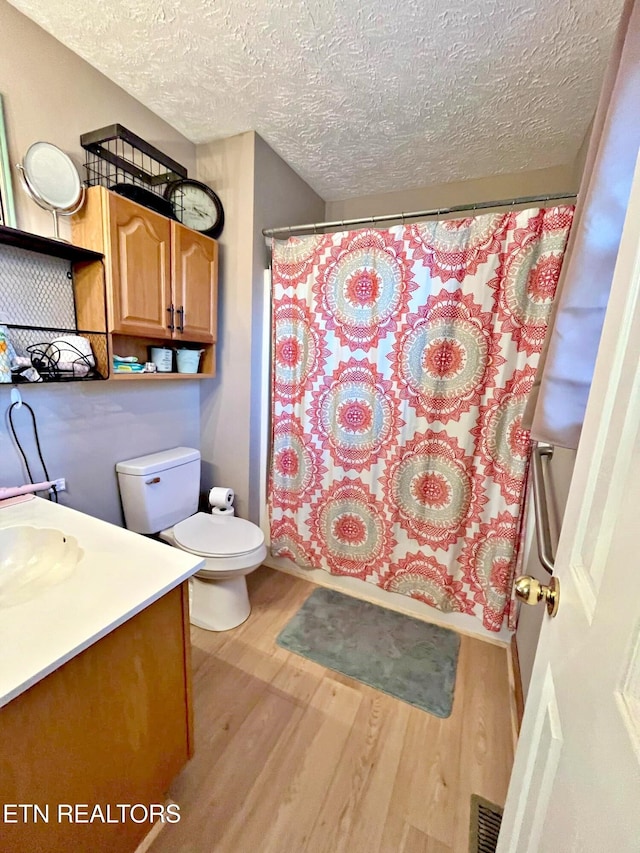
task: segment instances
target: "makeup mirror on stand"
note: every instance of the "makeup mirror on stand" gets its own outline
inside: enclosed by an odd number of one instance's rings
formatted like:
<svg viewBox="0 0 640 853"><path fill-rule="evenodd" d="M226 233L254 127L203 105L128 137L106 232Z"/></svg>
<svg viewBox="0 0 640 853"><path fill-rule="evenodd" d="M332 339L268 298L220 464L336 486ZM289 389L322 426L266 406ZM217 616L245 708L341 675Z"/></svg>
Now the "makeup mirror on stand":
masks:
<svg viewBox="0 0 640 853"><path fill-rule="evenodd" d="M47 142L36 142L30 146L25 155L22 163L17 165L24 189L28 194L40 207L51 212L54 220L54 237L58 240L62 239L59 234L59 216L68 216L78 212L85 201L85 189L81 182L77 169L68 155L56 146Z"/></svg>

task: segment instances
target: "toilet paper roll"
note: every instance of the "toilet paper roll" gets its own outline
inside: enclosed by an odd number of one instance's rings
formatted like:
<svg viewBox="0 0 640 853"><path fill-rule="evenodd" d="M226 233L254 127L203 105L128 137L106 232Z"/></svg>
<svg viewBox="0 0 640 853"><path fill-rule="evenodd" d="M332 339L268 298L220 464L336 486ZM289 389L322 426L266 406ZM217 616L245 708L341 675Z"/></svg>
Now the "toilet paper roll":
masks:
<svg viewBox="0 0 640 853"><path fill-rule="evenodd" d="M235 509L232 507L212 507L211 511L212 515L221 516L225 516L230 517L235 515Z"/></svg>
<svg viewBox="0 0 640 853"><path fill-rule="evenodd" d="M234 499L234 493L232 489L223 487L215 487L210 490L209 497L209 504L213 507L231 507Z"/></svg>

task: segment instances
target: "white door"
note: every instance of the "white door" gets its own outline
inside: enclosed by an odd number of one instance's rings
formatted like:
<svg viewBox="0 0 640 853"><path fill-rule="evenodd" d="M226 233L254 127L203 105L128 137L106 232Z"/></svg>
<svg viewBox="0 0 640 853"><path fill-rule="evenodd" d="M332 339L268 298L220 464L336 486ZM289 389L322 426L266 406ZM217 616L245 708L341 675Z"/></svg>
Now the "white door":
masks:
<svg viewBox="0 0 640 853"><path fill-rule="evenodd" d="M549 852L558 853L638 853L640 844L640 171L637 167L581 439L557 553L555 573L561 585L558 615L553 619L545 615L502 824L497 853Z"/></svg>

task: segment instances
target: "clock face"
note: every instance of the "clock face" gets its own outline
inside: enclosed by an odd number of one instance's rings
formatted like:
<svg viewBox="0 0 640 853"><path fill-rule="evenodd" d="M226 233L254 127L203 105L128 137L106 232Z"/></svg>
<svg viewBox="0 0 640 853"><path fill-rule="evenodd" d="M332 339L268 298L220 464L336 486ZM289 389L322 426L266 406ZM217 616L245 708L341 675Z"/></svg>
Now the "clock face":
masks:
<svg viewBox="0 0 640 853"><path fill-rule="evenodd" d="M185 179L168 186L164 196L171 202L175 216L179 222L192 229L211 236L217 236L221 231L224 224L224 215L221 203L215 193L207 186L191 179Z"/></svg>
<svg viewBox="0 0 640 853"><path fill-rule="evenodd" d="M218 212L214 201L198 186L187 184L175 193L176 207L176 212L180 221L188 227L201 232L209 230L216 224L218 217ZM182 207L180 212L180 202Z"/></svg>

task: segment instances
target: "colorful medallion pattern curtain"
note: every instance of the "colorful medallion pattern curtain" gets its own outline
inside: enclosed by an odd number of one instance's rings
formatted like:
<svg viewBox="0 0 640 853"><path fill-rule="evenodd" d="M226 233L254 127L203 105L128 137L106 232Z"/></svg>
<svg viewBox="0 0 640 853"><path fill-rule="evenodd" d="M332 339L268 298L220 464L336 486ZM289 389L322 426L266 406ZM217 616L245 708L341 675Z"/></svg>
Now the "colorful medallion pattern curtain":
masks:
<svg viewBox="0 0 640 853"><path fill-rule="evenodd" d="M475 614L489 630L498 631L509 610L530 441L520 422L532 386L573 215L572 206L402 226L305 237L273 242L273 408L269 504L272 554L293 560L299 566L352 576L423 601L443 611Z"/></svg>

